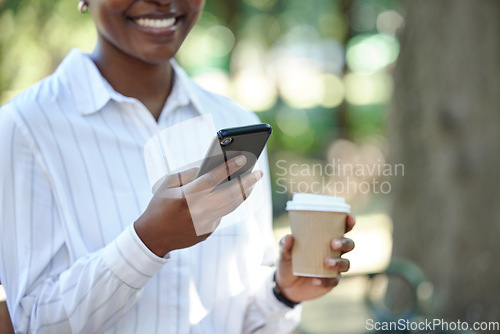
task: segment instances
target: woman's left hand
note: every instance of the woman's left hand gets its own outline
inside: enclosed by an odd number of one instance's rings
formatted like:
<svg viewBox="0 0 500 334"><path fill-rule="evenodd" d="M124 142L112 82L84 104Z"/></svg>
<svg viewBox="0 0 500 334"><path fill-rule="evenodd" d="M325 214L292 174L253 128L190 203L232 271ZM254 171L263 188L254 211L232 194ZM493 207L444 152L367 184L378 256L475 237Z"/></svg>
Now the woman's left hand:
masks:
<svg viewBox="0 0 500 334"><path fill-rule="evenodd" d="M331 278L323 278L295 276L292 271L292 256L293 236L287 235L280 240L280 257L276 273L276 283L285 297L294 302L299 302L317 298L327 293L339 283L340 273L337 277ZM339 251L343 254L351 251L354 247L354 243L351 239L345 238L331 240L331 246L332 250ZM339 273L348 271L350 265L349 260L340 258L335 259L327 258L324 261L324 265L329 268L336 269ZM348 215L346 219L346 233L352 229L355 224L355 220L353 216Z"/></svg>

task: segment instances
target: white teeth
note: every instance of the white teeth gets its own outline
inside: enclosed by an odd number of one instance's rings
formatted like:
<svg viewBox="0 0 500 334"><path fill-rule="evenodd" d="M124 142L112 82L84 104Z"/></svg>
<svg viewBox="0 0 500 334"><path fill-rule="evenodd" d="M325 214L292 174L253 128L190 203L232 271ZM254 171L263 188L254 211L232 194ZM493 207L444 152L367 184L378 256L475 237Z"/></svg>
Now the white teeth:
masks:
<svg viewBox="0 0 500 334"><path fill-rule="evenodd" d="M136 23L142 26L148 27L159 28L166 28L171 26L175 23L176 19L175 18L161 19L154 19L140 18L135 20Z"/></svg>

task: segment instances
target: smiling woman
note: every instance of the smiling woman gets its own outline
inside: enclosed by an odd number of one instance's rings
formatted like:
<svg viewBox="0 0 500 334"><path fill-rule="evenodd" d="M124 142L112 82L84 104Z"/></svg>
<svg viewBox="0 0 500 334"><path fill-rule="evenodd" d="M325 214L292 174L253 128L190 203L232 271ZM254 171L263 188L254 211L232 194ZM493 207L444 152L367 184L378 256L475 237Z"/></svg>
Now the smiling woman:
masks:
<svg viewBox="0 0 500 334"><path fill-rule="evenodd" d="M206 91L193 82L173 59L203 9L204 0L81 0L80 11L90 13L97 29L97 42L91 55L74 49L65 58L54 73L14 98L0 109L0 207L0 274L15 332L22 333L194 333L223 334L264 332L290 333L297 325L301 316L299 302L324 295L338 283L338 278L294 277L291 268L292 237L282 240L279 263L272 267L275 258L271 206L271 191L267 156L263 153L256 164L262 169L241 177L240 182L212 191L222 181L245 165L243 156L232 158L196 179L197 169L180 168L164 176L164 182L152 193L148 178L144 150L146 143L164 130L184 125L184 130L168 142L177 162L193 155L192 161L201 161L203 154L198 154L200 134L192 124L201 119L211 119L210 126L219 129L260 123L255 114L242 109L228 99ZM325 258L324 265L339 272L349 270L349 260ZM343 254L354 248L351 240L343 238L328 246ZM197 235L193 220L205 227L209 233ZM354 226L353 217L347 217L346 232ZM218 225L223 217L227 223L223 233ZM249 200L258 203L257 210L250 210ZM160 150L159 161L167 161Z"/></svg>

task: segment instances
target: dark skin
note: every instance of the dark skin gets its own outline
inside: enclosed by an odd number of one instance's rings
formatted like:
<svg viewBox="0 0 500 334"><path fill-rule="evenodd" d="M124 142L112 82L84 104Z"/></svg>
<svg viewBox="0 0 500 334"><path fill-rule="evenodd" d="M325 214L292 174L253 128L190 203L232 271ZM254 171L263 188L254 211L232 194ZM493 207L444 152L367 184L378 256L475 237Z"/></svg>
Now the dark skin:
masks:
<svg viewBox="0 0 500 334"><path fill-rule="evenodd" d="M339 283L340 277L340 273L337 277L331 278L316 278L296 276L292 274L292 255L291 251L293 246L293 236L287 235L280 240L280 257L276 274L276 279L283 294L292 301L297 302L313 299L321 296L325 294L335 287ZM325 267L334 269L340 272L348 272L350 265L349 260L341 258L325 258L324 263ZM354 243L351 239L345 238L341 238L332 240L330 246L332 250L339 251L343 254L354 250ZM355 220L353 216L348 215L346 219L346 226L345 233L349 232L355 226Z"/></svg>
<svg viewBox="0 0 500 334"><path fill-rule="evenodd" d="M184 0L180 1L162 0L145 0L141 1L131 0L88 0L89 11L92 16L98 32L98 39L97 44L91 56L101 72L115 90L126 96L134 97L141 101L152 114L154 118L158 118L172 87L172 70L169 59L174 57L182 43L201 13L204 5L204 0ZM171 19L175 19L175 23L170 27L158 28L139 25L140 19Z"/></svg>
<svg viewBox="0 0 500 334"><path fill-rule="evenodd" d="M115 90L125 96L133 96L143 103L145 107L149 110L157 121L172 87L172 69L169 63L159 65L153 64L149 64L123 53L105 39L102 39L94 50L91 56L101 73ZM127 68L131 71L122 71L123 68Z"/></svg>
<svg viewBox="0 0 500 334"><path fill-rule="evenodd" d="M204 5L205 0L88 0L88 6L98 32L98 41L91 57L104 77L117 92L138 99L151 113L157 121L172 88L172 69L169 60L174 57L185 38L199 17ZM137 235L152 252L161 257L173 250L189 247L203 241L216 229L221 218L236 209L251 193L253 186L262 178L262 171L256 171L241 179L241 185L237 183L213 193L211 189L230 174L241 168L245 161L237 157L195 180L196 169L168 176L153 197L147 209L134 225ZM315 278L294 276L291 267L291 250L294 238L287 235L280 244L280 257L277 267L276 281L283 294L292 301L302 301L316 298L325 294L338 284L338 278ZM345 254L355 247L351 239L343 238L332 241L331 248ZM324 265L345 273L349 268L349 261L345 259L327 259ZM354 227L354 217L348 216L346 220L346 232Z"/></svg>

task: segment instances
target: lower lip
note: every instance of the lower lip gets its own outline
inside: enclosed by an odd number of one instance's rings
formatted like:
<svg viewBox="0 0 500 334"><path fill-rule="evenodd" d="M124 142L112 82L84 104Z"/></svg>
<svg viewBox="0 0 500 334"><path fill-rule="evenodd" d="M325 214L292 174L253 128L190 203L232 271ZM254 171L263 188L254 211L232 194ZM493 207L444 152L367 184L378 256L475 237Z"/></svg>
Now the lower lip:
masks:
<svg viewBox="0 0 500 334"><path fill-rule="evenodd" d="M173 36L175 33L179 28L183 21L183 17L178 17L173 25L166 27L154 27L141 25L136 22L132 19L130 20L134 25L136 27L143 32L144 32L152 36L162 37L166 37Z"/></svg>

